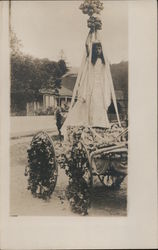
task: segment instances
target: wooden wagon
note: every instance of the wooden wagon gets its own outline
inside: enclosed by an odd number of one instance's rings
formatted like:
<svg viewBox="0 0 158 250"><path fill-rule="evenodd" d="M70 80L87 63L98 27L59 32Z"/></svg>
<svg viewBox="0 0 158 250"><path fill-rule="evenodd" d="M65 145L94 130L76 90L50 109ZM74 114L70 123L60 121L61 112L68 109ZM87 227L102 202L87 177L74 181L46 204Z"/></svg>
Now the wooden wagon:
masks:
<svg viewBox="0 0 158 250"><path fill-rule="evenodd" d="M115 124L108 129L102 128L76 128L74 133L74 128L69 128L67 144L69 146L70 152L73 144L74 136L75 135L75 145L84 151L85 158L83 160L81 156L81 163L86 171L84 177L85 180L92 189L94 183L93 179L97 177L101 184L108 188L119 188L127 173L128 145L128 129L123 129ZM29 164L25 171L26 175L29 175L28 182L28 189L30 189L33 195L40 197L50 197L55 188L58 176L58 168L61 162L59 159L61 154L66 154L65 149L62 143L58 144L58 149L61 148L57 155L57 149L54 141L47 133L42 131L36 134L33 138L28 152ZM73 159L71 159L71 164L73 164Z"/></svg>

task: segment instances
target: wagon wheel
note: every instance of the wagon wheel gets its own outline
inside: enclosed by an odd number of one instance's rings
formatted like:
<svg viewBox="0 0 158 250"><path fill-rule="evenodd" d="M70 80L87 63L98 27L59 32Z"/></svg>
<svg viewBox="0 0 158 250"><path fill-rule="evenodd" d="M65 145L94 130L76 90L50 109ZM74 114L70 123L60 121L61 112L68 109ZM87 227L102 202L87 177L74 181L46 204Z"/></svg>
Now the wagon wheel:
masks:
<svg viewBox="0 0 158 250"><path fill-rule="evenodd" d="M123 181L125 177L125 175L115 176L109 173L108 173L104 175L98 175L98 177L100 181L106 188L115 189L119 189L121 184Z"/></svg>
<svg viewBox="0 0 158 250"><path fill-rule="evenodd" d="M107 152L106 148L100 149L91 153L90 155L91 159L91 163L94 163L94 168L93 166L94 171L94 175L96 175L101 183L106 187L109 188L119 188L122 182L127 174L127 149L124 145L120 147L116 146L108 149L108 151Z"/></svg>
<svg viewBox="0 0 158 250"><path fill-rule="evenodd" d="M47 133L42 131L42 132L37 133L33 138L31 143L30 148L28 151L28 160L29 164L28 169L28 189L30 189L34 197L38 197L44 199L49 199L51 196L55 188L57 180L58 173L58 169L56 161L55 152L53 144L53 142Z"/></svg>
<svg viewBox="0 0 158 250"><path fill-rule="evenodd" d="M85 164L85 168L86 170L84 176L83 176L89 187L92 188L93 184L93 181L92 170L88 161L87 161L83 164Z"/></svg>
<svg viewBox="0 0 158 250"><path fill-rule="evenodd" d="M105 172L104 172L101 174L97 174L98 177L100 181L106 188L119 189L121 184L126 176L127 174L127 167L126 169L127 162L121 162L117 163L117 169L115 164L117 160L116 159L114 164L114 160L109 159L108 167Z"/></svg>
<svg viewBox="0 0 158 250"><path fill-rule="evenodd" d="M84 151L86 156L85 158L85 162L83 163L84 165L85 173L83 177L87 183L90 189L91 188L93 187L93 181L92 168L90 164L88 151L87 150L83 143L81 143L82 147L82 148Z"/></svg>

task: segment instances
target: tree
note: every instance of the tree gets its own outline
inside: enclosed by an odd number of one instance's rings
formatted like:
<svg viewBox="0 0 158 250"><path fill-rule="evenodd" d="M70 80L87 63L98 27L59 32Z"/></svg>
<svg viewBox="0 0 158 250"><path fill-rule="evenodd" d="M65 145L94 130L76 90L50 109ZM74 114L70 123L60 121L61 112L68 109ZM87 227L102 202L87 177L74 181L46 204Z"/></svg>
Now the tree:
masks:
<svg viewBox="0 0 158 250"><path fill-rule="evenodd" d="M58 64L62 75L64 75L68 70L68 69L64 60L62 59L58 61Z"/></svg>
<svg viewBox="0 0 158 250"><path fill-rule="evenodd" d="M53 91L55 95L58 95L59 94L59 90L61 87L61 79L60 78L56 78L53 76L51 76L48 81L47 85L48 89L54 90Z"/></svg>
<svg viewBox="0 0 158 250"><path fill-rule="evenodd" d="M62 75L66 73L67 69L66 64L63 59L58 61L60 62L51 61L47 59L41 59L35 58L29 55L23 54L20 50L22 46L21 41L17 37L14 31L11 31L10 41L11 55L11 110L13 111L26 110L26 102L37 101L40 97L40 88L51 88L55 94L59 94L59 89L61 86L61 79Z"/></svg>
<svg viewBox="0 0 158 250"><path fill-rule="evenodd" d="M127 99L128 97L128 62L123 62L125 61L121 62L117 64L112 64L111 67L111 72L114 84L114 88L117 90L123 90L124 94L124 98Z"/></svg>
<svg viewBox="0 0 158 250"><path fill-rule="evenodd" d="M22 44L20 39L18 39L16 34L13 29L11 29L10 34L10 42L11 56L15 55L19 55L23 53L21 53Z"/></svg>

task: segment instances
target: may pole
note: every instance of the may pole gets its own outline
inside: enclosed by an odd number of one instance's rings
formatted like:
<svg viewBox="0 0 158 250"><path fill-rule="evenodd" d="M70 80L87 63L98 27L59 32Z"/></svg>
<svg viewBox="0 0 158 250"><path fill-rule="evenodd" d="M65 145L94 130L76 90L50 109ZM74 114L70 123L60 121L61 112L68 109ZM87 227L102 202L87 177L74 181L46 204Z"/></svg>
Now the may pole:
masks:
<svg viewBox="0 0 158 250"><path fill-rule="evenodd" d="M104 9L103 4L100 0L84 0L84 2L80 5L80 9L84 14L88 15L87 25L89 29L89 33L86 40L86 47L78 74L74 89L71 103L67 117L62 127L62 131L63 135L66 135L66 131L68 126L91 126L96 127L98 126L107 127L111 126L108 120L108 108L113 101L119 126L121 127L114 88L113 82L111 74L110 67L104 48L104 44L98 31L102 29L101 12ZM102 119L98 115L97 119L97 111L92 107L96 106L96 102L94 101L96 97L93 93L93 86L95 86L95 79L94 75L95 70L92 64L92 56L94 57L95 52L93 51L96 44L99 44L100 47L101 45L102 55L104 58L104 65L100 66L99 81L100 82L99 86L101 90L102 94L99 94L100 103L104 103L97 107L102 112ZM83 114L77 117L76 116L77 113ZM97 121L101 120L100 125ZM85 105L80 102L86 103ZM83 109L86 112L82 112ZM74 101L77 99L77 102Z"/></svg>
<svg viewBox="0 0 158 250"><path fill-rule="evenodd" d="M80 5L79 9L81 9L83 13L83 14L87 14L89 17L87 21L87 25L90 30L89 34L94 34L96 41L98 38L98 33L97 31L102 29L102 23L100 14L101 12L104 8L103 3L99 0L84 0L84 2ZM109 81L111 86L111 90L112 98L114 105L118 122L118 123L121 128L121 124L119 116L118 109L117 105L115 92L114 90L113 81L111 76L110 65L105 53L104 54L106 60L107 72ZM88 53L88 49L86 46L87 51Z"/></svg>

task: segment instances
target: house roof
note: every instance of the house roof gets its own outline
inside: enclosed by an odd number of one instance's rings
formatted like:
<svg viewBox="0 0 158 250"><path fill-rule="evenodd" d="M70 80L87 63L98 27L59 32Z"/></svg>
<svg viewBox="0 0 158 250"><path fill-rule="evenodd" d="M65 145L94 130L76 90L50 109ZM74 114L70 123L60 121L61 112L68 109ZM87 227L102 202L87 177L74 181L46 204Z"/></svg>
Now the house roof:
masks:
<svg viewBox="0 0 158 250"><path fill-rule="evenodd" d="M71 98L73 90L71 90L63 86L62 86L60 90L59 91L59 95L62 96L70 96Z"/></svg>
<svg viewBox="0 0 158 250"><path fill-rule="evenodd" d="M62 78L61 86L62 86L60 90L59 91L59 95L64 96L72 96L73 91L76 81L78 72L78 68L73 67L69 69L69 70Z"/></svg>
<svg viewBox="0 0 158 250"><path fill-rule="evenodd" d="M42 94L50 94L54 95L54 90L49 88L43 88L38 91Z"/></svg>
<svg viewBox="0 0 158 250"><path fill-rule="evenodd" d="M73 90L72 88L72 90L67 88L63 86L62 86L60 90L59 88L59 96L70 96L71 98ZM51 95L55 95L54 90L50 89L42 88L44 89L40 89L40 93L43 94Z"/></svg>
<svg viewBox="0 0 158 250"><path fill-rule="evenodd" d="M63 78L67 76L72 76L76 77L77 73L78 75L79 68L77 67L73 67L69 68L68 72L61 77Z"/></svg>
<svg viewBox="0 0 158 250"><path fill-rule="evenodd" d="M75 84L77 78L78 68L72 67L74 68L70 68L68 72L64 75L63 76L61 80L62 80L61 85L61 89L59 89L59 96L70 96L71 98ZM40 93L43 94L50 94L54 95L54 91L51 89L46 88L42 88L41 90L40 88Z"/></svg>

